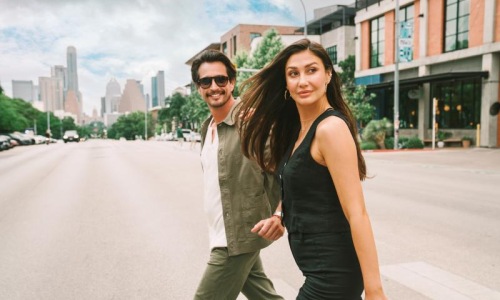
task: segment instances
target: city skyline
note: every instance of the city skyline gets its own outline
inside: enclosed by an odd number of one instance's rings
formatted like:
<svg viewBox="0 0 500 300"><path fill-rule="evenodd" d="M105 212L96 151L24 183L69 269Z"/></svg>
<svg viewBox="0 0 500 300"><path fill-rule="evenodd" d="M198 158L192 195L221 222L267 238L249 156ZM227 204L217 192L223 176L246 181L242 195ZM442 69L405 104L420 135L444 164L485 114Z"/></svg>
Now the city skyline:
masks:
<svg viewBox="0 0 500 300"><path fill-rule="evenodd" d="M123 86L128 79L140 80L144 86L146 94L151 94L151 80L160 70L164 70L166 96L170 95L173 90L190 82L190 71L185 61L211 43L219 41L222 34L238 24L258 24L304 26L304 11L300 0L253 0L241 1L236 4L232 1L204 2L192 0L179 2L169 0L152 3L136 0L114 1L73 1L66 3L51 0L15 1L0 0L0 83L8 96L12 96L12 80L31 80L37 86L39 77L50 76L51 68L56 65L66 65L66 48L74 45L78 53L79 90L83 97L83 111L90 115L95 107L100 111L100 99L105 95L107 82L113 77ZM313 9L327 5L353 3L347 0L303 0L306 7L308 21L313 19Z"/></svg>

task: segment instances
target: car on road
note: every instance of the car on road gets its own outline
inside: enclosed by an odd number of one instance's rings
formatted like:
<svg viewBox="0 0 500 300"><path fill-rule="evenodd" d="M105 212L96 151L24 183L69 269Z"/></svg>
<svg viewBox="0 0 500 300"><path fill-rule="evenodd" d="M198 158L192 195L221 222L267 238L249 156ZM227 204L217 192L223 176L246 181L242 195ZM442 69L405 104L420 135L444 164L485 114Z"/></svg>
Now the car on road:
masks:
<svg viewBox="0 0 500 300"><path fill-rule="evenodd" d="M195 141L199 142L201 141L201 137L200 133L192 131L191 129L182 129L183 135L185 141L189 142L194 138Z"/></svg>
<svg viewBox="0 0 500 300"><path fill-rule="evenodd" d="M71 142L79 142L80 140L79 136L76 130L68 130L66 131L65 132L63 138L64 143Z"/></svg>

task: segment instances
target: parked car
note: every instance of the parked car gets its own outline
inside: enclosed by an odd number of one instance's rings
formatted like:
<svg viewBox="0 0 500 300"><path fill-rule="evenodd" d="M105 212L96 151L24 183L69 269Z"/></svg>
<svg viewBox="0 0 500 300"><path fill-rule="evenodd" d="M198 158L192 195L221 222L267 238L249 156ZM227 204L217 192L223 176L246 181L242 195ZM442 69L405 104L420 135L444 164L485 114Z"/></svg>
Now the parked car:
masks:
<svg viewBox="0 0 500 300"><path fill-rule="evenodd" d="M35 144L35 139L24 134L17 132L13 132L15 133L9 133L8 136L9 136L19 144L17 145L31 145Z"/></svg>
<svg viewBox="0 0 500 300"><path fill-rule="evenodd" d="M79 142L80 140L79 136L76 130L68 130L66 131L65 132L63 138L64 143L71 142Z"/></svg>
<svg viewBox="0 0 500 300"><path fill-rule="evenodd" d="M201 142L201 137L200 133L196 132L193 132L191 129L182 129L183 133L184 140L188 142L189 142L194 138L195 141ZM194 133L194 136L193 134Z"/></svg>
<svg viewBox="0 0 500 300"><path fill-rule="evenodd" d="M7 150L14 146L11 144L11 140L10 136L4 135L0 135L0 151Z"/></svg>

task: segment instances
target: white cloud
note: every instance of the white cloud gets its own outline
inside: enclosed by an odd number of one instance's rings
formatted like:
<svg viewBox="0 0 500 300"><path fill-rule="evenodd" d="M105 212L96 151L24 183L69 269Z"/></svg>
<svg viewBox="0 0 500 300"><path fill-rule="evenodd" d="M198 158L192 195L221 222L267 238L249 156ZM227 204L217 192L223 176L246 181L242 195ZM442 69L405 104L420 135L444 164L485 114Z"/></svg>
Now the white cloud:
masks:
<svg viewBox="0 0 500 300"><path fill-rule="evenodd" d="M83 97L85 113L90 113L94 107L100 109L100 99L105 93L105 86L111 78L116 78L123 89L126 79L134 79L143 81L146 93L150 93L150 78L160 70L165 70L167 94L177 87L190 83L190 68L184 63L190 58L211 43L219 41L221 35L240 23L303 26L303 11L300 0L221 0L217 1L177 0L148 1L144 0L0 0L0 82L8 96L12 93L11 80L32 80L37 85L39 76L50 76L50 67L56 65L66 65L66 48L71 45L77 48L79 84ZM308 10L308 20L313 18L312 9L345 0L303 0ZM267 9L259 9L263 4Z"/></svg>

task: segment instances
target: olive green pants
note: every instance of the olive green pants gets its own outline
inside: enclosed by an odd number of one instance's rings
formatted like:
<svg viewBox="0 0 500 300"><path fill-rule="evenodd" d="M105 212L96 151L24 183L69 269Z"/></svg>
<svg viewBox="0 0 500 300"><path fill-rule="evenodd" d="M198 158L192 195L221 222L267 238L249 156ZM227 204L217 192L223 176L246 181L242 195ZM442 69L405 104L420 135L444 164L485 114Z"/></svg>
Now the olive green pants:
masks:
<svg viewBox="0 0 500 300"><path fill-rule="evenodd" d="M252 252L230 257L226 248L213 248L210 257L206 270L198 287L194 300L233 300L237 298L240 292L249 300L276 299L283 299L281 296L277 295L272 283L269 278L265 275L260 256L260 251Z"/></svg>

